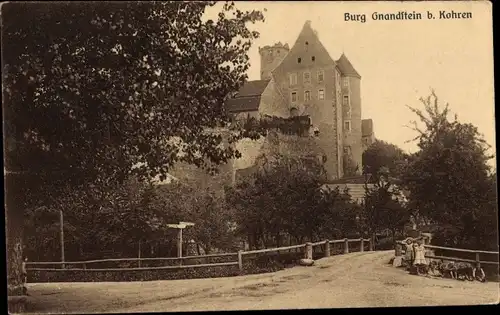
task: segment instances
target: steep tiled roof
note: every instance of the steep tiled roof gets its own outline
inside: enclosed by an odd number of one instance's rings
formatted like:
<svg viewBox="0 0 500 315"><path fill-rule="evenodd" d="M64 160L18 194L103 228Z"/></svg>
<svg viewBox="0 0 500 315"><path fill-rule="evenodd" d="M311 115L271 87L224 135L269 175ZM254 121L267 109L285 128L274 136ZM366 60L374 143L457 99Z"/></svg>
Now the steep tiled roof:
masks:
<svg viewBox="0 0 500 315"><path fill-rule="evenodd" d="M252 81L249 81L244 84L240 89L237 94L236 97L241 97L258 96L262 95L262 94L270 81L271 80L256 80Z"/></svg>
<svg viewBox="0 0 500 315"><path fill-rule="evenodd" d="M317 33L312 27L310 21L307 21L301 30L294 44L284 59L273 71L274 74L279 76L291 70L298 71L318 67L331 66L335 62L321 42Z"/></svg>
<svg viewBox="0 0 500 315"><path fill-rule="evenodd" d="M351 63L343 53L340 58L336 61L337 65L342 73L344 75L348 76L352 76L360 78L361 77L357 71L355 69Z"/></svg>
<svg viewBox="0 0 500 315"><path fill-rule="evenodd" d="M261 96L252 96L250 97L240 97L234 98L227 100L225 106L226 106L226 110L233 113L240 112L242 112L257 111L259 108Z"/></svg>
<svg viewBox="0 0 500 315"><path fill-rule="evenodd" d="M234 98L227 100L225 105L227 110L230 112L236 112L257 111L259 107L260 103L261 96L264 91L268 85L270 80L256 80L246 82L240 89Z"/></svg>
<svg viewBox="0 0 500 315"><path fill-rule="evenodd" d="M362 122L362 136L369 136L373 134L373 123L372 119L363 119Z"/></svg>

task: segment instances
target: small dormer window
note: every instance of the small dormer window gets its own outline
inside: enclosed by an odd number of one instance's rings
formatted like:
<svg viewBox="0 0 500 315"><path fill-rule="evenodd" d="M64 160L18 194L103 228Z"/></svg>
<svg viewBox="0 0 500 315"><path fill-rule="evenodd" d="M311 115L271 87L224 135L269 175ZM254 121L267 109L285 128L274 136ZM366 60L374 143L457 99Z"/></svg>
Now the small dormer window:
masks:
<svg viewBox="0 0 500 315"><path fill-rule="evenodd" d="M301 59L300 56L297 60L298 63L301 63Z"/></svg>

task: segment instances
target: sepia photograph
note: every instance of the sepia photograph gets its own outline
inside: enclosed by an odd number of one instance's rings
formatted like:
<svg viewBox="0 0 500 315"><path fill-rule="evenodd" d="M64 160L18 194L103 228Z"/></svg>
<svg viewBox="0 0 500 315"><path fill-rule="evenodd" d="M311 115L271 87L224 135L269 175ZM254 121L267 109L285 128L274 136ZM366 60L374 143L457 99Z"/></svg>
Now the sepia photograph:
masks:
<svg viewBox="0 0 500 315"><path fill-rule="evenodd" d="M70 1L38 2L21 1L1 3L2 104L7 298L8 314L66 314L327 309L491 305L500 303L492 2L488 1Z"/></svg>

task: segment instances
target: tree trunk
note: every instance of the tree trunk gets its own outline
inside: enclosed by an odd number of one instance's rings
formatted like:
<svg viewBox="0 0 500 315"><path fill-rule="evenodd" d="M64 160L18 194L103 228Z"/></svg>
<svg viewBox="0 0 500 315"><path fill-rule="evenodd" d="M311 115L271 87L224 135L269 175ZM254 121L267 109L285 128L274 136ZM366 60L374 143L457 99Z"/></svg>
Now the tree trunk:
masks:
<svg viewBox="0 0 500 315"><path fill-rule="evenodd" d="M23 295L23 280L22 273L23 251L23 218L24 210L22 201L15 197L20 195L19 194L22 187L21 183L15 178L17 174L5 174L5 188L6 214L5 218L6 224L6 241L7 249L6 253L7 259L7 267L8 295Z"/></svg>

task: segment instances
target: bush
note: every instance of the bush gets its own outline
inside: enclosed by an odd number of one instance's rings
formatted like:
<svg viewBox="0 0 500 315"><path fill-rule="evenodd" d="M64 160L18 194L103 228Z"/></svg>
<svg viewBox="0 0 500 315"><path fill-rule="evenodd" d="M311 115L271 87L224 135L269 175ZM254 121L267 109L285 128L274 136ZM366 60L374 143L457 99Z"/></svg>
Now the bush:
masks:
<svg viewBox="0 0 500 315"><path fill-rule="evenodd" d="M239 275L238 265L233 266L225 266L205 267L175 270L157 270L135 271L46 271L28 271L28 279L30 283L45 282L102 282L111 281L115 282L128 281L143 281L166 280L206 278L227 277Z"/></svg>

